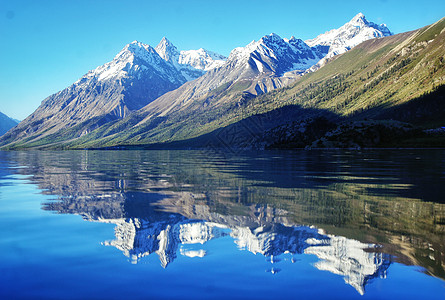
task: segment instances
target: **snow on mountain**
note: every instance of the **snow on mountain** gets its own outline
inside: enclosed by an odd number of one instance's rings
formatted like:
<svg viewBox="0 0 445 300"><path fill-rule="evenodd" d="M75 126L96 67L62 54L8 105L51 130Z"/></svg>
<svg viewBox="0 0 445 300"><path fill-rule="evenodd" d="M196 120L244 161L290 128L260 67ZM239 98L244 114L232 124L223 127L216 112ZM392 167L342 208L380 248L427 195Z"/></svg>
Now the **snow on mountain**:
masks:
<svg viewBox="0 0 445 300"><path fill-rule="evenodd" d="M318 47L310 47L303 41L293 37L289 39L282 39L279 35L272 33L261 38L257 41L253 41L244 47L239 47L232 50L228 58L221 66L210 71L194 81L188 82L179 88L160 97L142 109L140 114L146 116L137 124L142 124L148 121L154 116L166 116L181 111L182 116L191 116L198 112L193 110L202 108L194 104L202 101L206 104L210 92L224 86L223 90L228 90L232 93L242 92L246 95L258 95L266 93L274 89L284 87L297 79L299 75L319 61L324 56ZM233 100L217 91L210 96L215 98L209 103L213 105ZM165 51L167 47L159 46L159 48Z"/></svg>
<svg viewBox="0 0 445 300"><path fill-rule="evenodd" d="M331 30L314 38L315 39L305 40L306 44L312 47L326 47L327 51L326 56L314 67L317 69L325 64L328 60L336 55L344 53L361 43L367 40L375 38L379 38L392 35L392 34L385 24L379 25L369 21L366 18L362 13L359 13L350 20L350 21L339 28Z"/></svg>
<svg viewBox="0 0 445 300"><path fill-rule="evenodd" d="M74 84L80 84L95 77L98 81L128 79L141 79L141 77L151 78L153 73L165 80L175 84L182 84L186 82L197 78L203 75L207 71L220 66L225 62L226 58L219 54L204 49L183 51L179 51L165 36L158 45L154 48L149 45L136 41L126 45L111 61L90 71Z"/></svg>
<svg viewBox="0 0 445 300"><path fill-rule="evenodd" d="M179 52L177 49L167 38L163 37L163 38L160 42L155 48L156 51L159 55L161 57L165 60L171 63L177 62L179 56Z"/></svg>
<svg viewBox="0 0 445 300"><path fill-rule="evenodd" d="M176 69L172 65L167 63L166 60L159 56L155 49L150 46L134 40L132 43L126 45L115 57L112 61L96 68L88 73L78 81L76 83L80 82L85 78L95 77L100 81L111 79L115 80L125 78L140 72L150 69L155 72L160 76L168 80L173 83L181 83L185 82L185 78L181 78ZM142 74L138 74L138 78L139 80Z"/></svg>
<svg viewBox="0 0 445 300"><path fill-rule="evenodd" d="M236 65L247 65L261 73L273 72L277 75L281 75L288 71L301 70L305 70L323 58L323 54L316 48L311 48L303 41L294 37L290 39L283 39L278 35L273 33L263 37L257 41L253 41L246 46L235 48L229 55L228 61Z"/></svg>
<svg viewBox="0 0 445 300"><path fill-rule="evenodd" d="M165 36L156 47L155 49L159 56L168 62L170 62L188 81L193 80L203 75L205 72L221 66L227 58L222 55L201 48L197 50L178 51L178 50Z"/></svg>
<svg viewBox="0 0 445 300"><path fill-rule="evenodd" d="M278 75L297 70L302 71L310 68L317 63L321 64L334 56L345 52L364 41L369 39L387 36L392 34L385 24L378 25L367 20L363 14L359 13L347 23L339 28L327 32L318 36L314 39L303 41L294 37L283 39L278 35L274 33L265 36L257 41L253 41L245 47L234 48L228 59L222 55L201 48L197 50L180 51L165 36L155 48L136 41L126 46L112 61L89 72L86 76L95 76L100 80L121 78L145 69L149 65L172 82L193 80L201 76L207 71L223 66L226 61L239 65L243 64L256 70L260 73L274 72ZM177 74L171 67L177 70L183 78ZM143 64L137 64L134 60L139 60Z"/></svg>
<svg viewBox="0 0 445 300"><path fill-rule="evenodd" d="M225 63L226 57L217 53L200 48L201 49L195 50L180 51L179 61L178 59L179 64L188 65L201 70L208 71L213 69L219 67Z"/></svg>
<svg viewBox="0 0 445 300"><path fill-rule="evenodd" d="M253 41L244 47L239 47L232 50L227 60L219 67L211 70L192 82L188 82L177 89L160 97L154 102L146 106L140 113L146 116L139 124L142 124L149 120L153 115L164 116L181 110L183 115L193 115L192 110L198 106L190 104L203 100L213 90L225 85L224 90L241 91L254 95L263 94L271 90L285 86L292 82L298 77L293 74L284 75L291 71L301 73L321 59L323 55L318 49L307 46L304 42L293 37L286 41L276 34L272 33L263 37L257 41ZM155 47L161 52L160 56L168 57L162 53L175 53L168 50L168 45L165 39L162 44ZM216 101L230 101L229 98L223 99L218 96Z"/></svg>

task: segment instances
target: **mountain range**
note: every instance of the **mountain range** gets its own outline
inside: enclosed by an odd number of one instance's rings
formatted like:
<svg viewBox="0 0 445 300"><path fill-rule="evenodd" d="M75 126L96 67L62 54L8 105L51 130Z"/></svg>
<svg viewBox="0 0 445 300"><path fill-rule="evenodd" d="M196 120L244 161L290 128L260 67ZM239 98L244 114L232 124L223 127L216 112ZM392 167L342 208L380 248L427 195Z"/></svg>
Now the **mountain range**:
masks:
<svg viewBox="0 0 445 300"><path fill-rule="evenodd" d="M327 32L305 42L294 37L285 40L276 34L267 35L242 47L233 49L228 58L203 49L180 52L166 37L155 48L136 41L126 46L112 61L89 72L68 88L45 99L37 110L1 139L0 144L6 149L29 148L88 148L122 146L199 147L203 146L249 148L324 146L383 146L392 136L403 137L421 134L409 124L393 122L368 122L367 119L391 119L425 125L425 119L435 126L440 122L439 114L443 108L437 98L443 95L441 87L444 80L443 20L418 30L393 36L388 27L368 21L363 14L358 14L342 27ZM372 131L370 139L343 142L345 135L359 136L361 128ZM350 120L362 122L342 130L336 127ZM426 101L435 108L417 112L422 106L419 101ZM391 133L388 138L381 133Z"/></svg>
<svg viewBox="0 0 445 300"><path fill-rule="evenodd" d="M27 118L16 128L14 138L31 140L60 132L63 129L72 127L82 123L88 123L79 135L83 135L96 128L108 122L125 117L133 111L140 109L163 94L180 86L186 82L202 75L205 71L216 67L224 61L225 57L202 49L178 52L176 48L164 37L156 48L136 41L125 46L115 57L112 61L90 71L69 87L45 99L35 112Z"/></svg>

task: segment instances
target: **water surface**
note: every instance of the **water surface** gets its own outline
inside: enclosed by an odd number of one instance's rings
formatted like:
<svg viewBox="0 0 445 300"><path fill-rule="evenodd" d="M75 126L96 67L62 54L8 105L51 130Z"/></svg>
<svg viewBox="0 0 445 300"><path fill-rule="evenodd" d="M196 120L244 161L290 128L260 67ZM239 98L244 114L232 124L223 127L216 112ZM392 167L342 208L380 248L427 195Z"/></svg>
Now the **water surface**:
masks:
<svg viewBox="0 0 445 300"><path fill-rule="evenodd" d="M378 150L357 152L337 151L256 152L227 153L208 151L48 151L0 152L0 298L5 299L250 299L299 299L316 298L345 299L368 298L445 299L445 150Z"/></svg>

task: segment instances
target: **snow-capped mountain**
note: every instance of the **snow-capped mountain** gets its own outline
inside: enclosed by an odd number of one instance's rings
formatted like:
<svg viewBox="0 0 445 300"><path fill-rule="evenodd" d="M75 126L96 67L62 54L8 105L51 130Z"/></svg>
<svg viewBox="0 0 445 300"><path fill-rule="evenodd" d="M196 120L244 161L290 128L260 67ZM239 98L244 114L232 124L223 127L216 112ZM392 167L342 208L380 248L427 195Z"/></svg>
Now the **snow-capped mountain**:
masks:
<svg viewBox="0 0 445 300"><path fill-rule="evenodd" d="M245 47L236 48L229 54L228 63L238 66L243 66L247 69L252 70L257 73L273 73L277 76L283 75L286 72L296 70L305 70L323 58L323 54L316 48L311 48L303 41L294 37L290 39L283 39L278 35L274 33L263 37L257 41L253 41Z"/></svg>
<svg viewBox="0 0 445 300"><path fill-rule="evenodd" d="M155 49L150 46L134 40L133 42L125 46L115 57L112 61L101 66L89 72L78 81L75 84L94 77L99 81L103 81L111 79L115 80L124 79L128 79L135 76L139 79L145 75L153 77L151 74L146 74L148 71L160 77L173 83L181 84L185 81L174 67L159 56Z"/></svg>
<svg viewBox="0 0 445 300"><path fill-rule="evenodd" d="M328 60L336 55L344 53L363 42L370 39L379 38L392 35L392 33L385 24L378 25L378 24L368 21L362 12L355 16L347 23L337 29L334 29L320 35L313 39L304 41L311 47L325 47L326 55L317 65L315 69L324 65Z"/></svg>
<svg viewBox="0 0 445 300"><path fill-rule="evenodd" d="M207 71L211 70L220 66L224 63L227 58L222 55L201 48L197 50L178 51L178 50L168 39L164 37L154 50L165 60L173 65L188 81L193 80L203 75Z"/></svg>
<svg viewBox="0 0 445 300"><path fill-rule="evenodd" d="M232 50L226 61L218 67L211 70L196 80L187 83L175 90L158 98L154 106L148 105L142 110L140 114L164 114L179 110L187 109L187 103L197 103L214 90L224 85L226 91L232 88L238 91L242 85L242 91L255 95L262 94L279 87L283 87L296 79L295 75L283 76L287 72L294 71L301 73L321 59L323 55L317 47L309 47L303 41L293 37L289 40L283 39L275 33L263 37L257 41L253 41L244 47L239 47ZM178 56L166 40L160 47L162 56L169 60Z"/></svg>
<svg viewBox="0 0 445 300"><path fill-rule="evenodd" d="M193 50L181 51L178 62L182 65L190 65L195 68L201 70L208 71L218 67L222 66L227 59L227 57L217 53L201 48L197 50Z"/></svg>

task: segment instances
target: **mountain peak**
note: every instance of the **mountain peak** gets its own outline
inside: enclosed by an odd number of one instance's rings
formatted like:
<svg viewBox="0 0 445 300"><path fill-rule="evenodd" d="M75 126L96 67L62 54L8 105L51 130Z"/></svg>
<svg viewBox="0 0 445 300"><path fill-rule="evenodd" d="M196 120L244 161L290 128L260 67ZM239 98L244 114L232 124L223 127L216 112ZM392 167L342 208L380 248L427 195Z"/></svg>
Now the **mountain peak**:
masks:
<svg viewBox="0 0 445 300"><path fill-rule="evenodd" d="M337 54L342 53L348 50L362 42L369 39L392 35L388 28L384 24L378 25L367 20L363 13L359 13L352 18L349 22L337 29L334 29L318 36L314 39L305 41L311 47L318 45L331 46L331 51L335 50ZM340 47L344 49L334 49L336 46Z"/></svg>
<svg viewBox="0 0 445 300"><path fill-rule="evenodd" d="M323 52L327 52L326 56L316 66L310 70L314 70L325 64L327 60L337 55L344 53L363 42L370 39L379 38L392 35L391 31L384 24L380 25L374 23L367 20L363 13L358 13L348 22L339 28L331 30L325 33L320 35L313 39L305 41L308 46L313 47L321 47L326 49L318 48Z"/></svg>
<svg viewBox="0 0 445 300"><path fill-rule="evenodd" d="M364 14L363 13L359 13L351 19L347 24L351 24L352 25L362 27L366 26L370 24L367 20Z"/></svg>
<svg viewBox="0 0 445 300"><path fill-rule="evenodd" d="M171 62L175 60L179 56L179 52L177 48L165 37L163 37L159 44L156 46L155 51L165 60Z"/></svg>
<svg viewBox="0 0 445 300"><path fill-rule="evenodd" d="M169 41L171 40L169 40L165 37L163 37L157 47L167 46L168 47L173 47L177 48L173 45L174 44Z"/></svg>
<svg viewBox="0 0 445 300"><path fill-rule="evenodd" d="M282 39L279 35L275 33L271 33L271 34L265 36L261 38L261 41L273 41L278 42L282 41Z"/></svg>
<svg viewBox="0 0 445 300"><path fill-rule="evenodd" d="M276 38L281 39L281 38L278 34L274 33L270 33L268 36L272 38Z"/></svg>
<svg viewBox="0 0 445 300"><path fill-rule="evenodd" d="M150 46L150 45L139 42L135 40L127 45L115 56L114 61L126 62L133 61L135 57L142 59L146 61L152 61L152 59L153 55L158 56L156 53L155 49Z"/></svg>
<svg viewBox="0 0 445 300"><path fill-rule="evenodd" d="M135 41L132 42L128 44L115 56L114 60L118 60L120 61L124 60L128 60L135 56L138 57L143 57L147 55L147 52L152 52L154 51L152 47L148 45L142 43L135 40Z"/></svg>
<svg viewBox="0 0 445 300"><path fill-rule="evenodd" d="M258 43L264 45L268 48L275 51L282 51L282 49L287 48L287 42L281 38L278 34L274 33L271 33L271 34L264 36L260 39Z"/></svg>
<svg viewBox="0 0 445 300"><path fill-rule="evenodd" d="M362 19L366 20L366 19L364 14L360 12L361 13L359 13L355 16L353 17L351 21L353 20Z"/></svg>
<svg viewBox="0 0 445 300"><path fill-rule="evenodd" d="M363 13L359 13L355 16L347 23L344 26L352 25L361 28L370 28L379 31L375 37L379 37L388 36L392 35L391 31L387 28L386 24L381 24L379 25L375 23L368 21Z"/></svg>

